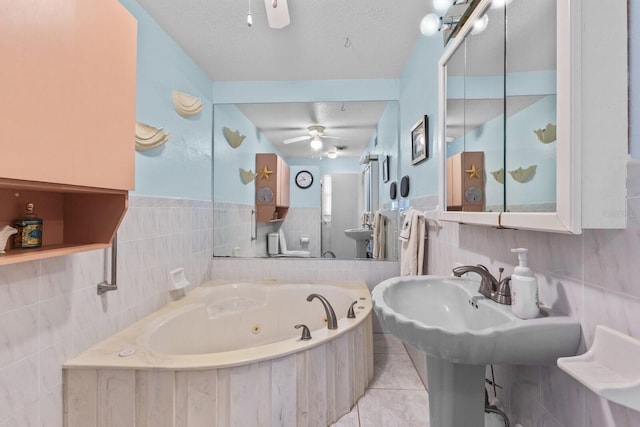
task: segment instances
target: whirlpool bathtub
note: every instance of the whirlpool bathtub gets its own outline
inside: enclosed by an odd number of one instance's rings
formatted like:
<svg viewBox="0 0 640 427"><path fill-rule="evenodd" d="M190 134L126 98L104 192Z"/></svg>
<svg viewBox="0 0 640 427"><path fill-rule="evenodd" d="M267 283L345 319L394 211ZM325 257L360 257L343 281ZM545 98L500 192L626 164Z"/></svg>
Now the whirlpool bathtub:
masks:
<svg viewBox="0 0 640 427"><path fill-rule="evenodd" d="M64 364L65 426L243 426L327 426L348 412L365 390L373 375L373 355L370 294L364 282L324 282L299 284L272 282L231 283L227 281L210 281L199 287L180 300L169 304ZM324 307L318 299L307 301L307 296L314 293L324 296L333 307L338 319L338 329L328 330ZM311 340L302 340L300 324L307 325L311 333ZM347 318L347 312L353 301L356 318Z"/></svg>

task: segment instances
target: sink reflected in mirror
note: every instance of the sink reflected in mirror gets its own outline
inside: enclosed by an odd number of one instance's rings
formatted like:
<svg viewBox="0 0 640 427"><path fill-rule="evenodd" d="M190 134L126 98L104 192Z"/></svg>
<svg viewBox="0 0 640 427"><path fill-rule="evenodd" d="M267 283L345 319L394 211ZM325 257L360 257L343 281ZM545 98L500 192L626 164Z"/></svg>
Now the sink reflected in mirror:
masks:
<svg viewBox="0 0 640 427"><path fill-rule="evenodd" d="M371 252L368 249L369 243L372 242L373 236L373 230L368 228L358 228L356 229L350 229L344 230L345 235L350 238L356 240L356 251L355 258L371 258L367 254Z"/></svg>
<svg viewBox="0 0 640 427"><path fill-rule="evenodd" d="M349 237L357 241L364 241L371 240L373 236L373 232L372 229L364 228L357 229L349 229L345 230L345 234Z"/></svg>

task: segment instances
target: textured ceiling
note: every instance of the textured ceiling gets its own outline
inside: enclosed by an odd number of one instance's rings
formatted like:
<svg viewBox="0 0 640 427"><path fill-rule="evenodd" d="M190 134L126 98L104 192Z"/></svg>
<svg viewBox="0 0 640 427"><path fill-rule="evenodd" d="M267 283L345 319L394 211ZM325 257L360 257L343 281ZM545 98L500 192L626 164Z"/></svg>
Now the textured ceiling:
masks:
<svg viewBox="0 0 640 427"><path fill-rule="evenodd" d="M269 28L264 0L138 0L138 2L207 73L215 81L305 80L383 78L398 78L419 36L419 24L421 19L431 8L429 0L288 0L291 24L279 30ZM246 21L250 6L254 25L248 28Z"/></svg>

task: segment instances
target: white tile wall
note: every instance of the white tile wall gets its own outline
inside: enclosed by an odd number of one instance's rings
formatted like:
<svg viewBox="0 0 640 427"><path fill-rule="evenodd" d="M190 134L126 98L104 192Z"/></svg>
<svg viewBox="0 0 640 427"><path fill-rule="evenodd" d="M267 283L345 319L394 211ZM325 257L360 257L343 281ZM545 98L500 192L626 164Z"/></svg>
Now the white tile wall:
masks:
<svg viewBox="0 0 640 427"><path fill-rule="evenodd" d="M207 279L212 250L212 202L131 195L129 209L118 234L118 291L96 296L96 285L104 279L105 265L105 251L92 251L61 257L0 267L0 427L33 426L53 427L62 425L62 363L102 339L125 327L168 302L171 298L166 287L169 270L183 266L190 283L198 284Z"/></svg>

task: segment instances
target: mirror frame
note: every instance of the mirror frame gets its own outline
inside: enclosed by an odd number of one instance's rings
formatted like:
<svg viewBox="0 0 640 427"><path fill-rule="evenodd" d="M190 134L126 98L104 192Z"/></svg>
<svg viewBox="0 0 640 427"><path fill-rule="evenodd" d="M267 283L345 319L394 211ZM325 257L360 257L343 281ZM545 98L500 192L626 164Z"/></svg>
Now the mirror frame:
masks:
<svg viewBox="0 0 640 427"><path fill-rule="evenodd" d="M556 212L478 212L446 211L446 116L447 82L446 69L447 63L459 47L463 44L475 21L480 18L491 5L492 0L481 0L443 54L438 64L439 74L439 123L438 140L440 157L439 170L439 220L491 226L502 228L514 228L580 234L581 230L581 195L580 146L576 142L580 136L580 121L576 119L581 112L576 110L580 103L579 79L570 78L580 70L580 54L571 48L571 35L575 36L576 22L572 22L569 11L571 0L557 0L557 78L556 83L557 111L556 176ZM574 109L574 115L572 119L572 104ZM507 152L509 147L507 140L506 147Z"/></svg>

